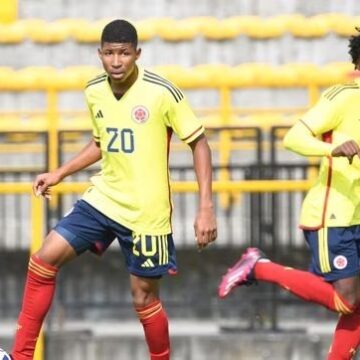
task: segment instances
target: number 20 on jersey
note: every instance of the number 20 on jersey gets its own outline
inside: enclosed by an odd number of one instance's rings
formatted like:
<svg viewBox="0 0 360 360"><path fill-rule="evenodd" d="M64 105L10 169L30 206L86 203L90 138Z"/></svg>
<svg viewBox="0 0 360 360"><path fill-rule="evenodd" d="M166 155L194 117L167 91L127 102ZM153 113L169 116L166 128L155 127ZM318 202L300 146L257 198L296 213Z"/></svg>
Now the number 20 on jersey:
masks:
<svg viewBox="0 0 360 360"><path fill-rule="evenodd" d="M107 152L116 152L133 153L135 144L134 139L134 134L132 129L126 128L122 129L114 128L106 128L107 133L111 136L107 147Z"/></svg>

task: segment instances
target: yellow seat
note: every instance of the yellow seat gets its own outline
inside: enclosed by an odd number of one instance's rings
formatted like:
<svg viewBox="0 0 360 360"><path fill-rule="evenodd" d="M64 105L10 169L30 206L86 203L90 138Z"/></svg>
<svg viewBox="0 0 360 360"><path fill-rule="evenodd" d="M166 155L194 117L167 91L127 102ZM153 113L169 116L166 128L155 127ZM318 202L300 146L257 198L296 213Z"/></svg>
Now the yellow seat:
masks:
<svg viewBox="0 0 360 360"><path fill-rule="evenodd" d="M240 28L235 20L220 20L216 18L208 17L201 26L200 29L201 34L206 38L212 40L223 40L232 39L239 35L240 31Z"/></svg>
<svg viewBox="0 0 360 360"><path fill-rule="evenodd" d="M137 30L138 34L139 41L142 42L148 41L154 38L157 34L157 27L156 25L157 19L152 18L139 21L135 21L135 26Z"/></svg>
<svg viewBox="0 0 360 360"><path fill-rule="evenodd" d="M104 73L105 73L103 69L99 67L95 66L87 65L80 65L78 66L73 66L65 68L66 71L71 71L76 74L76 76L79 80L81 86L85 85L90 81L94 79L95 77Z"/></svg>
<svg viewBox="0 0 360 360"><path fill-rule="evenodd" d="M53 80L54 87L59 90L83 90L86 86L87 82L103 72L100 68L93 66L71 66L57 71Z"/></svg>
<svg viewBox="0 0 360 360"><path fill-rule="evenodd" d="M309 38L318 37L322 37L329 33L331 30L329 22L325 19L317 16L307 18L301 15L296 15L293 19L288 25L289 30L293 36L300 37Z"/></svg>
<svg viewBox="0 0 360 360"><path fill-rule="evenodd" d="M199 30L199 26L197 22L192 19L176 20L169 18L164 18L158 20L156 24L157 33L159 37L166 41L180 41L191 40L197 35Z"/></svg>
<svg viewBox="0 0 360 360"><path fill-rule="evenodd" d="M259 17L257 16L232 16L234 17L230 17L223 20L228 26L232 26L236 31L237 35L246 35L249 29L249 27L253 27L253 23L258 23L259 21Z"/></svg>
<svg viewBox="0 0 360 360"><path fill-rule="evenodd" d="M352 82L354 80L353 75L353 65L349 62L336 62L325 65L321 69L322 74L323 72L324 81L318 85L329 86L333 84L344 83Z"/></svg>
<svg viewBox="0 0 360 360"><path fill-rule="evenodd" d="M286 66L281 66L275 67L273 68L271 73L270 74L271 77L269 82L269 86L280 87L295 87L299 86L299 75L298 73L293 67L284 65Z"/></svg>
<svg viewBox="0 0 360 360"><path fill-rule="evenodd" d="M22 69L15 72L14 81L17 85L18 90L43 90L48 88L52 86L52 80L56 75L56 69L52 67L42 67L27 67Z"/></svg>
<svg viewBox="0 0 360 360"><path fill-rule="evenodd" d="M1 23L12 23L16 21L18 14L18 1L16 0L1 0L0 22Z"/></svg>
<svg viewBox="0 0 360 360"><path fill-rule="evenodd" d="M28 38L35 42L44 43L57 43L62 42L69 38L71 33L71 29L64 23L60 22L47 22L43 20L37 19L30 19L26 20L21 20L21 22L25 28L26 34Z"/></svg>
<svg viewBox="0 0 360 360"><path fill-rule="evenodd" d="M239 22L241 29L241 33L252 38L263 39L274 38L282 36L286 32L288 20L287 17L280 17L265 19L254 17L240 17Z"/></svg>
<svg viewBox="0 0 360 360"><path fill-rule="evenodd" d="M238 72L238 77L240 81L239 86L259 87L268 86L273 80L273 68L271 65L264 63L244 63L236 67L236 71ZM240 74L245 74L247 80L243 82L240 78Z"/></svg>
<svg viewBox="0 0 360 360"><path fill-rule="evenodd" d="M0 89L3 90L11 90L16 89L16 83L14 83L15 72L12 68L8 67L0 67Z"/></svg>
<svg viewBox="0 0 360 360"><path fill-rule="evenodd" d="M228 85L229 86L233 88L240 87L252 87L254 84L256 77L256 76L255 72L250 70L250 64L242 64L237 66L229 68L229 72L226 75L226 81Z"/></svg>
<svg viewBox="0 0 360 360"><path fill-rule="evenodd" d="M329 24L329 29L333 32L340 36L348 37L356 34L355 26L359 26L359 23L355 17L352 17L345 14L337 13L328 13L322 14L316 16L317 19L321 19Z"/></svg>
<svg viewBox="0 0 360 360"><path fill-rule="evenodd" d="M284 66L288 72L293 72L294 74L295 82L294 86L307 86L313 84L317 85L316 84L319 80L319 66L316 65L311 63L289 63Z"/></svg>
<svg viewBox="0 0 360 360"><path fill-rule="evenodd" d="M94 42L99 43L101 35L104 25L103 21L90 22L85 20L84 20L75 25L74 23L74 28L73 33L72 35L75 40L82 43L90 43Z"/></svg>
<svg viewBox="0 0 360 360"><path fill-rule="evenodd" d="M70 35L72 35L74 30L83 24L87 22L87 20L83 18L60 18L53 22L55 24L59 24L68 28Z"/></svg>
<svg viewBox="0 0 360 360"><path fill-rule="evenodd" d="M26 36L26 32L24 26L19 22L13 22L15 23L5 24L1 24L0 22L0 43L4 43L3 44L7 43L9 44L14 43L18 43L23 42Z"/></svg>
<svg viewBox="0 0 360 360"><path fill-rule="evenodd" d="M192 75L191 70L183 67L179 65L161 65L154 67L153 71L159 74L159 75L164 77L173 83L181 88L185 88L189 87L189 83L191 83L192 79Z"/></svg>
<svg viewBox="0 0 360 360"><path fill-rule="evenodd" d="M194 77L194 87L201 87L210 88L219 87L222 85L226 85L230 77L230 73L231 69L228 65L220 64L201 64L193 67Z"/></svg>

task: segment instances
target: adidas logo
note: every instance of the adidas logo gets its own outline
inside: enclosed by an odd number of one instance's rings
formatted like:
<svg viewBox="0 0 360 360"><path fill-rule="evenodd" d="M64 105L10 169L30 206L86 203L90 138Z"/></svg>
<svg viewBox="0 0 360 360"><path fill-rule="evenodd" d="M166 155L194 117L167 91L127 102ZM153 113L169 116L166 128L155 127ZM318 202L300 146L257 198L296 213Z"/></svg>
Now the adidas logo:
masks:
<svg viewBox="0 0 360 360"><path fill-rule="evenodd" d="M330 219L332 220L336 219L336 216L333 214L331 214Z"/></svg>
<svg viewBox="0 0 360 360"><path fill-rule="evenodd" d="M154 267L154 264L151 259L149 259L145 261L141 266L141 267L146 268Z"/></svg>
<svg viewBox="0 0 360 360"><path fill-rule="evenodd" d="M95 118L95 119L104 118L103 114L101 110L99 110L96 115Z"/></svg>

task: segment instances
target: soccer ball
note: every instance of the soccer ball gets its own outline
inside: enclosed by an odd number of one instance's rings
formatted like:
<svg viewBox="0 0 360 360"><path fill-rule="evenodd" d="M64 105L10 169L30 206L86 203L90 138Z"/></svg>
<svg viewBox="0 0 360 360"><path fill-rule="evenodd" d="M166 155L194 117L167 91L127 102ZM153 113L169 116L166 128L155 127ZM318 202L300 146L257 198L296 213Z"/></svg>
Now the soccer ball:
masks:
<svg viewBox="0 0 360 360"><path fill-rule="evenodd" d="M4 350L0 348L0 360L11 360L11 358Z"/></svg>

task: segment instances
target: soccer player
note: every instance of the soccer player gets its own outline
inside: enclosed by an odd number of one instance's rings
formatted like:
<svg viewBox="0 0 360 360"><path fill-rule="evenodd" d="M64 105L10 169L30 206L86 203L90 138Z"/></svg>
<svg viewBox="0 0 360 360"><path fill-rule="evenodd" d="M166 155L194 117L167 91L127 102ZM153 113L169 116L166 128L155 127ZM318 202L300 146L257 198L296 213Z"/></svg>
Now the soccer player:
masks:
<svg viewBox="0 0 360 360"><path fill-rule="evenodd" d="M19 318L12 354L13 360L31 360L33 356L37 338L44 319L52 302L57 274L61 266L88 250L101 254L117 238L126 261L135 311L143 326L151 360L170 360L170 348L167 317L159 297L159 281L163 274L175 274L177 270L171 224L171 202L168 166L169 144L172 132L191 147L199 189L199 206L194 225L197 246L201 249L216 239L217 231L212 202L212 181L211 154L202 125L192 112L182 92L169 81L158 75L140 67L136 63L142 52L137 43L137 32L133 25L124 20L115 20L106 25L102 33L99 54L105 73L88 82L85 93L92 121L93 138L75 157L54 171L37 176L33 185L34 193L46 197L50 196L50 187L56 185L67 176L101 160L101 172L92 178L92 184L85 193L82 199L75 204L71 212L64 217L47 236L40 250L30 258L22 308Z"/></svg>
<svg viewBox="0 0 360 360"><path fill-rule="evenodd" d="M258 248L249 248L238 261L224 276L219 286L219 297L224 298L236 287L256 281L263 281L276 284L305 300L319 304L340 314L328 358L332 360L351 359L360 342L359 272L360 254L360 147L360 80L351 83L332 87L324 92L316 105L312 108L289 130L284 139L284 147L304 156L317 156L322 157L318 179L305 198L302 207L300 225L311 250L312 258L310 272L297 270L272 262ZM350 37L349 52L356 70L360 70L360 35Z"/></svg>

